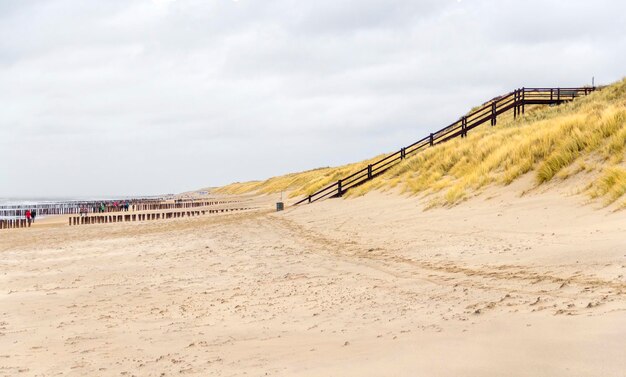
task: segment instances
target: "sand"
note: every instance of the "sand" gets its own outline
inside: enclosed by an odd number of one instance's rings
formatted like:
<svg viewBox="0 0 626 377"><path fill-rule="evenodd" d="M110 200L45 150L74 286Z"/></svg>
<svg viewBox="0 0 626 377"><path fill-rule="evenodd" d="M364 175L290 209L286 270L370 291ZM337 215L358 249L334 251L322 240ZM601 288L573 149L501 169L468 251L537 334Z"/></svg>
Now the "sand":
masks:
<svg viewBox="0 0 626 377"><path fill-rule="evenodd" d="M218 215L144 223L126 223L70 227L61 222L0 233L0 375L141 376L199 375L240 376L625 376L626 356L626 213L581 204L581 197L567 197L553 190L521 197L504 188L452 208L423 211L421 200L378 193L355 199L335 199L278 213L272 211L274 197L259 198L265 209L230 215Z"/></svg>

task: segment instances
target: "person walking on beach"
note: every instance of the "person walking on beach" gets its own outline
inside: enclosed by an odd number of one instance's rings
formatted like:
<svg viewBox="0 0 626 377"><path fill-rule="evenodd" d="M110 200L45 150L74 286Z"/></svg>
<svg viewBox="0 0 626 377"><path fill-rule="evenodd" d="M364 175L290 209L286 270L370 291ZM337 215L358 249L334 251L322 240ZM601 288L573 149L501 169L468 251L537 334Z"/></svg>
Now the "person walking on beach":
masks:
<svg viewBox="0 0 626 377"><path fill-rule="evenodd" d="M36 211L34 210L31 211L31 215L32 223L36 222L35 221L36 215Z"/></svg>
<svg viewBox="0 0 626 377"><path fill-rule="evenodd" d="M26 210L25 215L28 225L29 228L31 225L31 214L30 210Z"/></svg>

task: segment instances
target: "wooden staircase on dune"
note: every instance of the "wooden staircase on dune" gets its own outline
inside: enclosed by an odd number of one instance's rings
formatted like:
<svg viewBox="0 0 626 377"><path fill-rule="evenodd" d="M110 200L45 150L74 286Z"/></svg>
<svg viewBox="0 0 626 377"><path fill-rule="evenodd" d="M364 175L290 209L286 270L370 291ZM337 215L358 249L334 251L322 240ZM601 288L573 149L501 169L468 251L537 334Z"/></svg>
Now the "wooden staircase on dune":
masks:
<svg viewBox="0 0 626 377"><path fill-rule="evenodd" d="M408 156L422 150L458 137L466 137L469 130L489 121L491 126L495 126L499 115L512 110L515 119L525 112L525 105L556 105L573 100L578 97L585 96L596 90L596 87L578 87L576 88L525 88L517 89L507 94L492 99L474 111L451 124L419 140L380 160L373 163L362 169L327 186L304 198L294 204L312 203L325 198L340 196L348 190L372 179L399 163Z"/></svg>

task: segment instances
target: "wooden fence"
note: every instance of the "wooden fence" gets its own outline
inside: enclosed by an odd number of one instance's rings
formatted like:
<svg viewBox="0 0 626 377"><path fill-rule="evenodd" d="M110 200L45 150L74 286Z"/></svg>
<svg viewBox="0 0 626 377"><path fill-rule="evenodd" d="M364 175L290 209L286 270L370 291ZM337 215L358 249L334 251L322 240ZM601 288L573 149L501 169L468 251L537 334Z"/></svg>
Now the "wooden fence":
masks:
<svg viewBox="0 0 626 377"><path fill-rule="evenodd" d="M494 127L497 123L497 116L513 109L514 118L525 113L525 105L550 104L557 105L591 93L597 88L594 87L582 87L578 88L525 88L517 89L507 94L493 99L482 105L481 107L451 124L392 154L362 169L323 188L293 204L311 203L324 198L341 196L346 191L376 177L398 163L409 155L457 137L466 137L468 131L488 121Z"/></svg>

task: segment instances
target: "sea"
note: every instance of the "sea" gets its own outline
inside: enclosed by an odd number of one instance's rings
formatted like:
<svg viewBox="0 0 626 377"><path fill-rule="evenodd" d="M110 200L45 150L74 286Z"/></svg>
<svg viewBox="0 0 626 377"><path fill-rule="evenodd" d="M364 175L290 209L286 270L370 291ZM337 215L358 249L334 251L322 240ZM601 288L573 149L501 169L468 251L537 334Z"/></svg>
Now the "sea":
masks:
<svg viewBox="0 0 626 377"><path fill-rule="evenodd" d="M0 220L5 220L10 219L21 218L24 216L14 216L6 212L12 211L8 207L18 206L21 208L36 208L37 205L50 204L59 204L77 201L105 201L117 199L124 199L124 196L114 197L39 197L27 198L5 197L0 197ZM38 216L39 218L43 218L43 216Z"/></svg>

